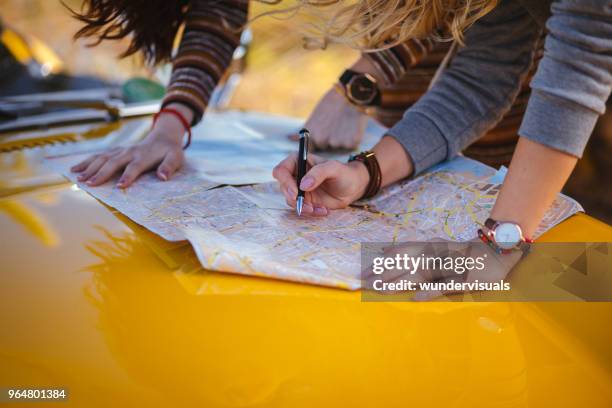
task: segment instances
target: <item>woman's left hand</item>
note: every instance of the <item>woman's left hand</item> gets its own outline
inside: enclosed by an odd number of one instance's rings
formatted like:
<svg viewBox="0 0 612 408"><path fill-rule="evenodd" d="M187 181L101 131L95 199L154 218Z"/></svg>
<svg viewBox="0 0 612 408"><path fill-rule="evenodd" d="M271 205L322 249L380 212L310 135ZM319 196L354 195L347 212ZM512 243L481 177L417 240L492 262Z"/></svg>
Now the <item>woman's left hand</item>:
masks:
<svg viewBox="0 0 612 408"><path fill-rule="evenodd" d="M334 149L353 149L357 147L363 138L367 124L368 116L349 103L345 97L333 86L320 100L305 123L304 127L310 130L313 146L319 150ZM297 139L297 134L291 137Z"/></svg>
<svg viewBox="0 0 612 408"><path fill-rule="evenodd" d="M452 270L445 270L429 269L421 267L414 271L398 270L385 271L382 275L375 275L369 272L366 278L366 288L372 288L373 279L382 279L385 283L405 279L419 285L426 282L455 282L468 283L481 282L490 283L499 282L504 279L522 258L522 252L518 251L507 254L500 254L476 237L475 239L465 242L459 242L437 239L421 243L402 244L385 249L383 257L395 258L398 254L401 258L405 255L412 257L440 257L445 260L451 258L454 266L465 262L465 258L481 259L484 267L479 269L476 264L471 268L456 268ZM412 300L417 301L427 301L445 295L463 292L455 290L426 290L417 285L417 290Z"/></svg>

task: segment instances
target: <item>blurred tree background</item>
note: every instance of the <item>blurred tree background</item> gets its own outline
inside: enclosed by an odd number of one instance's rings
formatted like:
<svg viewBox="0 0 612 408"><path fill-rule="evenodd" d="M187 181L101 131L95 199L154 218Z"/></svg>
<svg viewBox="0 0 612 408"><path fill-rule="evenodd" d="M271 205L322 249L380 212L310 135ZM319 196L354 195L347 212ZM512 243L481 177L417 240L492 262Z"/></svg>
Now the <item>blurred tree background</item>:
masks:
<svg viewBox="0 0 612 408"><path fill-rule="evenodd" d="M255 21L251 26L254 39L248 55L248 67L232 101L232 107L304 117L308 114L319 98L332 85L343 70L357 58L358 52L339 46L332 46L325 50L303 50L303 37L296 27L296 19L284 19L265 17ZM118 61L117 57L126 46L126 41L107 41L94 48L88 48L86 40L73 41L72 36L82 26L69 13L59 0L0 0L0 15L5 24L42 40L54 50L66 64L69 71L74 74L90 74L117 81L122 81L136 75L151 76L154 70L144 67L140 58L132 57ZM257 15L271 7L253 1L250 13ZM68 6L78 10L81 4L80 0L65 0Z"/></svg>

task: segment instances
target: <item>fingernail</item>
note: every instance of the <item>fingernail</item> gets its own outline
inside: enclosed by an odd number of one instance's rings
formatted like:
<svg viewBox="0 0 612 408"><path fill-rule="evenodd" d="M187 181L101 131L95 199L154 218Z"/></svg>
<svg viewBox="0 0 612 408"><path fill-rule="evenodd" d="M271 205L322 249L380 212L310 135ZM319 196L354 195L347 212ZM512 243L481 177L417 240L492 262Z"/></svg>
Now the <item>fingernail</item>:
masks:
<svg viewBox="0 0 612 408"><path fill-rule="evenodd" d="M85 183L88 185L92 185L96 182L96 178L94 177L90 179Z"/></svg>
<svg viewBox="0 0 612 408"><path fill-rule="evenodd" d="M288 187L286 191L287 191L288 195L293 199L296 199L297 195L297 193L292 187Z"/></svg>
<svg viewBox="0 0 612 408"><path fill-rule="evenodd" d="M324 207L315 207L314 210L314 214L317 215L327 215L328 212L326 208Z"/></svg>
<svg viewBox="0 0 612 408"><path fill-rule="evenodd" d="M300 187L302 190L306 190L308 189L314 185L314 180L312 177L308 176L301 180Z"/></svg>
<svg viewBox="0 0 612 408"><path fill-rule="evenodd" d="M158 173L160 178L165 181L167 181L168 180L168 176L166 171L164 170L160 170Z"/></svg>
<svg viewBox="0 0 612 408"><path fill-rule="evenodd" d="M303 212L308 213L313 213L314 210L311 204L305 203L303 205Z"/></svg>
<svg viewBox="0 0 612 408"><path fill-rule="evenodd" d="M85 179L85 175L79 175L77 178L78 181L83 181Z"/></svg>

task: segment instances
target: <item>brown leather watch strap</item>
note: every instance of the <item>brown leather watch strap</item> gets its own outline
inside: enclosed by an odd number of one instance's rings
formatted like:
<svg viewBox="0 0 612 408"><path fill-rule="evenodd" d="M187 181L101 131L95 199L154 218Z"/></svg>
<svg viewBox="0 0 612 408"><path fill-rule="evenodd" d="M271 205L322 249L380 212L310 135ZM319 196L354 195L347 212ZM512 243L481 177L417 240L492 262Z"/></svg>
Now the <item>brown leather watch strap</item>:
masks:
<svg viewBox="0 0 612 408"><path fill-rule="evenodd" d="M349 162L354 161L361 161L366 167L370 177L367 187L361 199L374 197L380 190L382 183L382 173L378 161L374 152L372 151L365 151L349 158Z"/></svg>

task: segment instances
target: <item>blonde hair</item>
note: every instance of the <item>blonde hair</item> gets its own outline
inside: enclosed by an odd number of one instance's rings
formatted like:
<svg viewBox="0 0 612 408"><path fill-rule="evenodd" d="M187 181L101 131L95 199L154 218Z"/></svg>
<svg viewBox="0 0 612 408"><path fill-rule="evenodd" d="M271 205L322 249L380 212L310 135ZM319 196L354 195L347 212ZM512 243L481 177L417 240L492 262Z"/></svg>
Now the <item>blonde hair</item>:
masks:
<svg viewBox="0 0 612 408"><path fill-rule="evenodd" d="M391 47L412 38L432 38L443 41L455 40L462 44L464 31L476 21L496 7L498 0L356 0L352 1L338 0L295 0L296 4L281 10L273 10L261 14L255 18L265 15L293 15L304 12L309 20L307 27L306 46L310 48L317 47L324 48L331 42L344 44L365 51L372 51ZM279 4L283 0L258 0L267 4Z"/></svg>

